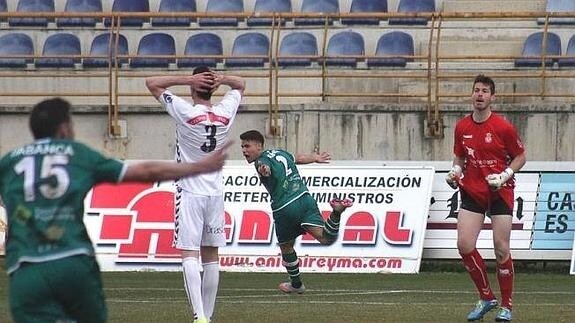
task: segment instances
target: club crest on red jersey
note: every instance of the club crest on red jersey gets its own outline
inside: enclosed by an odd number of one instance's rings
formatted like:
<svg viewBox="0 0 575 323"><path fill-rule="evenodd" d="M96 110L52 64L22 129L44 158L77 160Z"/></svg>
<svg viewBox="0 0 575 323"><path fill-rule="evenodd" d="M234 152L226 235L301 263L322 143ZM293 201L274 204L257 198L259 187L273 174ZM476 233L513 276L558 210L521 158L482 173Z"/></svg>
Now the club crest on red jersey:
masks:
<svg viewBox="0 0 575 323"><path fill-rule="evenodd" d="M486 133L485 138L485 143L491 143L493 139L492 136L492 134L490 133Z"/></svg>

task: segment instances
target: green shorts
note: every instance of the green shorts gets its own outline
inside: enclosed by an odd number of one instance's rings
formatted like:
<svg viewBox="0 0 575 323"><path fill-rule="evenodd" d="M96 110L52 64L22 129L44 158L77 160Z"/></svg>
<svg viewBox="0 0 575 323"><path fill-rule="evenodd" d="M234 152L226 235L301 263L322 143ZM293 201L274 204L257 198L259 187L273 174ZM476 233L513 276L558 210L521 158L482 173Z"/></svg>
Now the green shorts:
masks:
<svg viewBox="0 0 575 323"><path fill-rule="evenodd" d="M11 312L15 322L50 322L74 320L80 322L107 322L107 313L99 267L94 257L80 255L39 263L26 263L10 275L9 280L10 288L9 295Z"/></svg>
<svg viewBox="0 0 575 323"><path fill-rule="evenodd" d="M307 225L323 227L324 221L316 202L311 195L305 194L278 211L273 212L273 216L275 224L275 230L278 241L281 244L293 240L305 232L303 226Z"/></svg>

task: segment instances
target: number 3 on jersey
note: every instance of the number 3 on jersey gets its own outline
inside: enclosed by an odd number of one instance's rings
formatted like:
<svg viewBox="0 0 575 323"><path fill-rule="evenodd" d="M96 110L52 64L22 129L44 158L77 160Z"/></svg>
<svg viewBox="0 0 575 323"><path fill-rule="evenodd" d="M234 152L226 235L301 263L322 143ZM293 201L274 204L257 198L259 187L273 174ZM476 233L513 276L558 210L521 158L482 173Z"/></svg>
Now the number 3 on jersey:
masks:
<svg viewBox="0 0 575 323"><path fill-rule="evenodd" d="M200 147L202 151L208 153L213 151L216 147L217 142L215 137L216 133L216 129L217 129L215 125L207 125L205 126L206 134L206 138L209 142L204 142L202 146Z"/></svg>
<svg viewBox="0 0 575 323"><path fill-rule="evenodd" d="M68 156L62 155L47 155L42 158L41 170L39 178L35 173L35 156L29 156L25 157L14 166L14 169L17 174L24 174L24 195L27 202L35 201L35 188L36 182L43 182L38 187L39 191L44 198L51 199L56 199L62 197L68 189L70 182L70 178L66 168L68 161Z"/></svg>

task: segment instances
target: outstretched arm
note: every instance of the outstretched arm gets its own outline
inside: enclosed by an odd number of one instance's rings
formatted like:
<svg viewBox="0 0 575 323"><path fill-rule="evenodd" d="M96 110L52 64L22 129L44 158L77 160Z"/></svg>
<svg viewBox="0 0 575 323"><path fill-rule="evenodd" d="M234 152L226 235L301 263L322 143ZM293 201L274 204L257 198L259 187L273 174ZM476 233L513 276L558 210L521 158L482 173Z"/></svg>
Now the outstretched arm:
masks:
<svg viewBox="0 0 575 323"><path fill-rule="evenodd" d="M159 96L171 86L184 85L190 86L195 89L210 90L210 91L214 88L216 81L216 74L212 72L205 72L193 75L169 76L155 76L146 78L146 86L150 92L155 98L159 98Z"/></svg>
<svg viewBox="0 0 575 323"><path fill-rule="evenodd" d="M223 166L228 156L227 150L234 142L228 141L221 149L213 152L203 159L194 163L183 163L156 161L152 161L140 162L128 165L126 172L121 182L131 182L138 181L149 182L171 180L175 180L184 177L192 176L204 173L208 173L220 170Z"/></svg>
<svg viewBox="0 0 575 323"><path fill-rule="evenodd" d="M326 152L321 152L323 153L300 153L296 154L295 159L295 164L299 164L320 163L329 163L331 159L331 158L330 154Z"/></svg>

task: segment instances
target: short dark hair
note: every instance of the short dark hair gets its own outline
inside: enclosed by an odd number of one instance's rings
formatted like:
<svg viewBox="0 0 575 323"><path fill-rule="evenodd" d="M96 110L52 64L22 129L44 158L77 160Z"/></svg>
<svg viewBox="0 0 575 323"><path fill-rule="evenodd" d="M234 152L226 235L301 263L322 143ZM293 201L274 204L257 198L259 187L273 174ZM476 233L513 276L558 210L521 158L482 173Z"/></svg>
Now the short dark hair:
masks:
<svg viewBox="0 0 575 323"><path fill-rule="evenodd" d="M263 147L264 143L264 137L259 131L255 130L250 130L241 134L240 137L241 140L252 141L254 141L262 144Z"/></svg>
<svg viewBox="0 0 575 323"><path fill-rule="evenodd" d="M193 70L193 75L200 74L206 72L211 72L211 70L208 66L202 65L200 65ZM211 91L207 91L201 92L196 90L197 95L202 99L206 100L210 100L212 96L212 92Z"/></svg>
<svg viewBox="0 0 575 323"><path fill-rule="evenodd" d="M493 80L489 77L484 75L485 74L480 74L476 76L476 77L473 84L473 88L474 88L476 83L481 83L489 86L490 90L492 95L495 94L495 84Z"/></svg>
<svg viewBox="0 0 575 323"><path fill-rule="evenodd" d="M29 120L30 129L35 139L38 139L50 137L55 137L59 127L62 124L70 121L70 110L71 106L69 102L60 98L44 100L33 107Z"/></svg>

